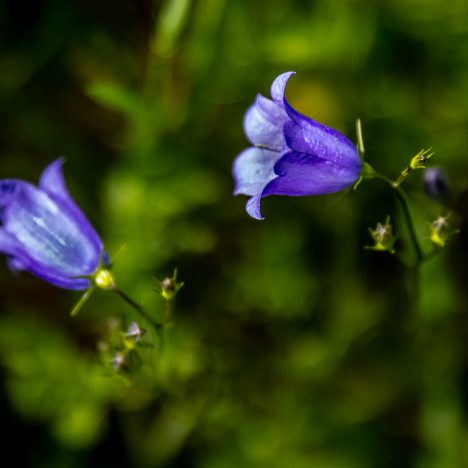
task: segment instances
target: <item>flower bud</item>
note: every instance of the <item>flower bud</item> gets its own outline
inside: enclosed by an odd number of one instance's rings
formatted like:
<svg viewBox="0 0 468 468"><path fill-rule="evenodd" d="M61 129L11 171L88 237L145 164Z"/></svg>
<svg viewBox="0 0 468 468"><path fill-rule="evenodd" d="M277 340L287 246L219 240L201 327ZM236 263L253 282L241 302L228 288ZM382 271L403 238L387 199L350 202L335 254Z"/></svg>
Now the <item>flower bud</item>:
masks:
<svg viewBox="0 0 468 468"><path fill-rule="evenodd" d="M424 182L424 188L427 195L432 199L437 202L442 203L446 203L450 197L450 188L445 172L440 168L436 167L432 167L425 170L423 178Z"/></svg>
<svg viewBox="0 0 468 468"><path fill-rule="evenodd" d="M412 170L419 169L424 169L425 167L425 162L435 154L431 152L431 148L428 149L423 149L417 154L413 157L410 163L410 167Z"/></svg>
<svg viewBox="0 0 468 468"><path fill-rule="evenodd" d="M459 232L458 228L453 229L453 222L449 221L450 214L446 216L440 216L435 219L430 225L430 239L432 243L439 247L444 247L446 243L451 237Z"/></svg>
<svg viewBox="0 0 468 468"><path fill-rule="evenodd" d="M395 252L393 248L397 238L393 235L389 217L388 216L384 224L378 222L374 230L369 228L369 232L374 242L374 246L366 246L365 248L369 250L382 251L386 251L392 254Z"/></svg>
<svg viewBox="0 0 468 468"><path fill-rule="evenodd" d="M98 288L106 290L111 290L115 289L116 285L114 277L111 272L107 269L99 268L93 276L94 283Z"/></svg>
<svg viewBox="0 0 468 468"><path fill-rule="evenodd" d="M177 269L175 269L172 278L167 277L160 281L160 294L163 298L163 299L167 301L171 301L184 284L183 282L177 283Z"/></svg>
<svg viewBox="0 0 468 468"><path fill-rule="evenodd" d="M115 371L119 371L121 369L125 362L125 356L123 353L117 352L113 357L111 360L111 365Z"/></svg>
<svg viewBox="0 0 468 468"><path fill-rule="evenodd" d="M145 334L146 330L140 328L136 322L131 322L127 330L123 336L123 340L125 348L129 350L133 349L138 341L139 341L144 334Z"/></svg>

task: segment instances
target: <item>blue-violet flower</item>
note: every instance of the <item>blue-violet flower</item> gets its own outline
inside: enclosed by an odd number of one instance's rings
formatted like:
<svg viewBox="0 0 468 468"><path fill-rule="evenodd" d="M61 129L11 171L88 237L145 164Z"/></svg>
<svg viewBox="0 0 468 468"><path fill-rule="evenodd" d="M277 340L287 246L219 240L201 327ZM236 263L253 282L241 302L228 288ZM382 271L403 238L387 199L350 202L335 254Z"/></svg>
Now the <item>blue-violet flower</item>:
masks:
<svg viewBox="0 0 468 468"><path fill-rule="evenodd" d="M234 195L243 194L252 197L247 201L246 210L249 215L257 219L262 219L260 208L261 198L270 195L305 196L333 193L344 189L356 182L359 176L362 164L356 146L342 134L297 112L285 99L284 92L287 82L294 72L286 72L276 78L271 87L271 101L258 93L254 103L247 111L244 118L244 133L253 146L239 154L233 163L233 174L235 181Z"/></svg>
<svg viewBox="0 0 468 468"><path fill-rule="evenodd" d="M446 175L444 170L438 167L432 167L425 169L423 178L424 182L424 188L427 195L432 199L437 202L442 203L446 203L449 201L451 193L450 186Z"/></svg>
<svg viewBox="0 0 468 468"><path fill-rule="evenodd" d="M0 180L0 252L7 255L10 268L15 271L25 270L50 283L59 287L75 290L84 290L90 287L95 276L97 281L102 268L101 262L107 263L108 259L99 236L69 194L62 173L63 159L58 159L50 164L43 172L37 187L23 180L13 179Z"/></svg>

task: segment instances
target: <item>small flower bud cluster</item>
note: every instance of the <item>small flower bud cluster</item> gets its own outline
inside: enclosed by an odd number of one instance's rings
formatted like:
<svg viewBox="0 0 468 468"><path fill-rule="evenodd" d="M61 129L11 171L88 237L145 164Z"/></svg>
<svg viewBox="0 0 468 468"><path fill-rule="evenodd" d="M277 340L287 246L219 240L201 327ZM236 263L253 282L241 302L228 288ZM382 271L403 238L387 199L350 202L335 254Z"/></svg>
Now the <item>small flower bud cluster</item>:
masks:
<svg viewBox="0 0 468 468"><path fill-rule="evenodd" d="M430 231L430 239L432 243L441 248L444 247L449 238L455 234L459 232L458 229L451 229L449 220L449 216L439 216L429 225Z"/></svg>
<svg viewBox="0 0 468 468"><path fill-rule="evenodd" d="M160 285L160 289L157 291L161 296L164 300L168 302L173 300L180 289L183 287L184 283L182 282L177 282L177 269L175 269L172 278L167 277L160 281L159 280Z"/></svg>
<svg viewBox="0 0 468 468"><path fill-rule="evenodd" d="M129 366L131 358L136 352L136 347L144 335L146 331L139 326L136 322L131 322L126 331L121 331L120 324L116 324L114 320L110 325L110 335L108 343L103 341L98 344L98 348L102 355L104 364L110 367L114 372L119 372Z"/></svg>
<svg viewBox="0 0 468 468"><path fill-rule="evenodd" d="M369 232L374 242L374 245L364 247L368 250L380 251L384 251L388 252L392 254L395 252L394 247L397 237L393 235L392 231L392 227L390 223L390 217L387 217L385 224L377 223L375 229L369 228Z"/></svg>
<svg viewBox="0 0 468 468"><path fill-rule="evenodd" d="M403 169L398 178L394 183L395 186L399 186L406 178L409 174L411 172L418 169L425 169L425 162L435 154L431 150L431 148L427 149L423 149L414 156L412 158L409 165Z"/></svg>

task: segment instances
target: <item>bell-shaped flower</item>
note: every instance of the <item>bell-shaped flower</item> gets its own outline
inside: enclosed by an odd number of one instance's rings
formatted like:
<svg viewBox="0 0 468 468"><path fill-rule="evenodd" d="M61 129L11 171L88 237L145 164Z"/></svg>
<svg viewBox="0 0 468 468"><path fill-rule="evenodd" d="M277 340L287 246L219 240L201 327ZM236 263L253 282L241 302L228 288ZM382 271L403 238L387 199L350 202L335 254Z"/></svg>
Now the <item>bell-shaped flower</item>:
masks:
<svg viewBox="0 0 468 468"><path fill-rule="evenodd" d="M244 132L253 146L239 154L233 163L233 174L235 181L234 195L243 194L252 197L247 201L246 209L249 215L257 219L262 219L260 208L261 198L271 195L304 196L326 194L340 191L354 184L359 177L362 163L355 145L342 134L297 112L287 101L284 96L286 84L294 72L288 72L280 75L275 79L271 87L271 100L259 94L254 103L247 111L244 118Z"/></svg>
<svg viewBox="0 0 468 468"><path fill-rule="evenodd" d="M102 262L107 263L109 259L103 249L103 243L90 223L71 197L67 189L62 172L63 159L58 159L50 164L42 174L37 187L25 181L14 179L0 180L0 252L7 256L9 265L13 271L25 270L50 283L59 287L75 290L84 290L90 288L93 277L101 271Z"/></svg>

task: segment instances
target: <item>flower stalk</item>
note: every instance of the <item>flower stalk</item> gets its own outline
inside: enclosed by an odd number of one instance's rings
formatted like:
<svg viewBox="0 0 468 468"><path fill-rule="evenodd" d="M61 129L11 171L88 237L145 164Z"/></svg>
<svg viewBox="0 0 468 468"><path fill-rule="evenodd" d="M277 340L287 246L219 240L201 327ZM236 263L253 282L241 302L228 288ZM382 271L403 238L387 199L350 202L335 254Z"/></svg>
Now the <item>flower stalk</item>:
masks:
<svg viewBox="0 0 468 468"><path fill-rule="evenodd" d="M367 163L365 163L363 174L363 177L370 179L378 179L383 181L391 187L394 191L400 204L414 249L416 257L416 267L423 262L425 258L424 252L420 244L409 205L407 196L405 192L395 180L395 182L383 175L378 173Z"/></svg>

